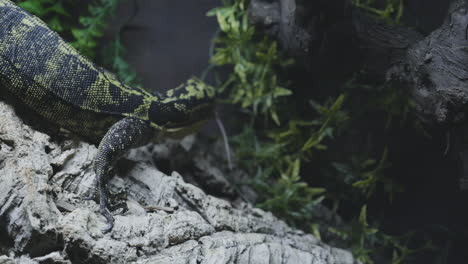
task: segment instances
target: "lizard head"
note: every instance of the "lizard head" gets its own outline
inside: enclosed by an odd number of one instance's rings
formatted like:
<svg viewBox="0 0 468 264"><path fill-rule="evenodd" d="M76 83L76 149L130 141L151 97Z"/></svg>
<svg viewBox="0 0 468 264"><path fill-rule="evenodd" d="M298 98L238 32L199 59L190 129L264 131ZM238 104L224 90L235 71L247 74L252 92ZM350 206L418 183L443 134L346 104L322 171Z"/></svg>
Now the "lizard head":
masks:
<svg viewBox="0 0 468 264"><path fill-rule="evenodd" d="M149 119L153 128L160 130L166 136L179 138L196 131L206 121L212 118L214 111L214 107L215 89L196 78L192 78L178 87L167 91L165 95L152 102L149 111Z"/></svg>

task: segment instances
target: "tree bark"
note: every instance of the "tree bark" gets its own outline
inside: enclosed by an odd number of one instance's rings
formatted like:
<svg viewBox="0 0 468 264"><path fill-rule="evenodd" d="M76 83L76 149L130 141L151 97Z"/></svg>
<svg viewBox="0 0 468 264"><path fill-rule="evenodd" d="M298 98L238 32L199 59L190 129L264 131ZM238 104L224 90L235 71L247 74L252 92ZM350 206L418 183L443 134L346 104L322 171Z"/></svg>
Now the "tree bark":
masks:
<svg viewBox="0 0 468 264"><path fill-rule="evenodd" d="M315 73L313 76L325 76L325 78L349 77L352 72L363 68L370 76L382 81L398 85L409 90L416 105L416 113L427 123L451 126L465 120L468 103L468 5L466 0L455 0L451 5L444 23L426 37L411 28L389 24L371 17L345 0L329 1L314 1L310 3L300 0L280 0L274 1L252 0L249 9L251 21L276 39L286 51L305 63L307 69ZM333 72L334 76L322 74L329 71Z"/></svg>
<svg viewBox="0 0 468 264"><path fill-rule="evenodd" d="M94 179L93 160L97 150L95 146L75 140L53 140L48 136L33 129L16 116L12 108L0 100L0 263L166 263L170 264L179 263L325 263L348 264L356 263L350 252L326 245L313 236L292 228L268 213L240 201L225 200L206 194L200 189L188 183L176 172L166 175L155 168L152 156L169 147L162 145L150 145L133 151L117 164L116 175L109 181L109 188L115 193L124 193L122 207L116 211L115 226L110 233L104 234L100 231L106 224L96 203L83 199L92 191ZM209 161L198 168L210 175L216 174L216 168L210 168ZM190 149L190 142L182 142L180 149Z"/></svg>

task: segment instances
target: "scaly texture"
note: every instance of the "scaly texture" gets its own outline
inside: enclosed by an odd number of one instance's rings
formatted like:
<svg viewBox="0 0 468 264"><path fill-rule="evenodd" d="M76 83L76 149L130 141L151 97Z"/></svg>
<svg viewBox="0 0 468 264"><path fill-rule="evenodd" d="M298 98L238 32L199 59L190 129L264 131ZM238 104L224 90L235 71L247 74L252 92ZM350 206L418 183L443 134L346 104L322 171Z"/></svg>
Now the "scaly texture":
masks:
<svg viewBox="0 0 468 264"><path fill-rule="evenodd" d="M215 93L213 88L194 78L161 96L153 95L141 89L130 87L121 82L116 76L99 67L80 55L55 32L49 29L44 22L15 5L10 0L0 0L0 89L6 90L24 104L47 120L91 140L96 143L104 136L96 155L95 166L102 214L107 218L109 224L105 231L112 229L114 219L109 211L106 190L106 180L111 177L111 169L118 158L131 148L147 143L156 132L166 136L179 136L193 131L205 120L210 117Z"/></svg>
<svg viewBox="0 0 468 264"><path fill-rule="evenodd" d="M168 126L172 123L181 123L184 127L190 120L203 118L197 111L205 105L210 103L214 96L213 88L194 78L177 88L169 91L163 96L153 95L141 89L130 87L121 82L115 75L102 68L97 66L81 55L55 32L49 29L46 24L36 17L18 7L8 0L0 0L0 84L16 96L32 109L47 119L67 129L96 141L105 134L109 127L123 117L136 117L142 120L150 121L152 126L156 128Z"/></svg>

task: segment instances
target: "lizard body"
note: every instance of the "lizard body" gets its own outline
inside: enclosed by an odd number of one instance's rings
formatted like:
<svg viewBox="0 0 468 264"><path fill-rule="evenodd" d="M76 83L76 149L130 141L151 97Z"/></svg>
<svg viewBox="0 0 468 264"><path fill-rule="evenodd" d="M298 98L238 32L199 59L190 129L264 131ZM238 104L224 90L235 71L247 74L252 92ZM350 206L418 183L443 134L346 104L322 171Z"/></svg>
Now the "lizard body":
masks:
<svg viewBox="0 0 468 264"><path fill-rule="evenodd" d="M0 89L5 89L16 97L25 105L47 120L88 139L93 142L100 142L95 160L95 170L100 200L101 212L106 218L109 224L105 231L109 231L113 225L113 218L108 209L105 179L109 177L111 167L119 157L131 148L146 143L157 134L180 136L193 131L205 120L210 118L212 112L215 93L214 88L195 78L190 79L185 83L161 95L152 94L142 89L131 87L121 82L115 75L93 63L81 55L55 32L49 29L44 22L17 6L9 0L0 0Z"/></svg>

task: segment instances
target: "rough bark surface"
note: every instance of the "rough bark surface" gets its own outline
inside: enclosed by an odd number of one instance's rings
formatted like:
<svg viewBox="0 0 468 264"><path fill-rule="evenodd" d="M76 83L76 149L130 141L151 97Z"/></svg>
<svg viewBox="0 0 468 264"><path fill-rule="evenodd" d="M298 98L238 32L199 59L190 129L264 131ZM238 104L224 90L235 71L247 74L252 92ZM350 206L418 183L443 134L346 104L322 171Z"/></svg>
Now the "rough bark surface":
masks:
<svg viewBox="0 0 468 264"><path fill-rule="evenodd" d="M466 47L468 42L468 4L466 0L455 0L449 9L445 22L428 36L424 36L410 27L390 25L367 15L361 10L352 6L347 0L323 1L283 0L268 1L262 0L252 0L249 9L252 22L277 39L283 48L290 54L297 55L300 60L305 62L307 68L315 72L314 77L321 76L325 72L332 72L333 76L323 75L327 78L336 78L354 72L358 69L364 68L366 72L380 80L391 83L398 82L399 86L409 90L416 104L416 113L427 123L450 125L465 121L468 105L468 51Z"/></svg>
<svg viewBox="0 0 468 264"><path fill-rule="evenodd" d="M403 79L407 76L406 81L411 84L413 96L418 106L418 112L422 113L424 117L428 117L440 123L457 123L462 121L466 121L466 114L468 103L468 24L468 3L464 0L460 0L454 2L450 8L446 19L442 26L433 32L428 36L408 49L404 68L400 67L396 74Z"/></svg>
<svg viewBox="0 0 468 264"><path fill-rule="evenodd" d="M106 224L95 202L82 199L91 192L94 176L92 165L96 146L75 140L54 141L47 135L34 130L17 117L12 107L0 101L0 263L185 263L322 263L351 264L356 262L348 251L325 245L313 236L291 228L271 214L252 207L242 202L232 202L205 194L201 189L185 182L179 174L174 172L169 176L157 170L153 163L153 155L161 152L162 146L148 146L134 150L119 164L116 176L110 180L109 187L115 193L126 193L124 206L116 210L114 229L106 235L100 231ZM186 143L185 149L191 145Z"/></svg>

